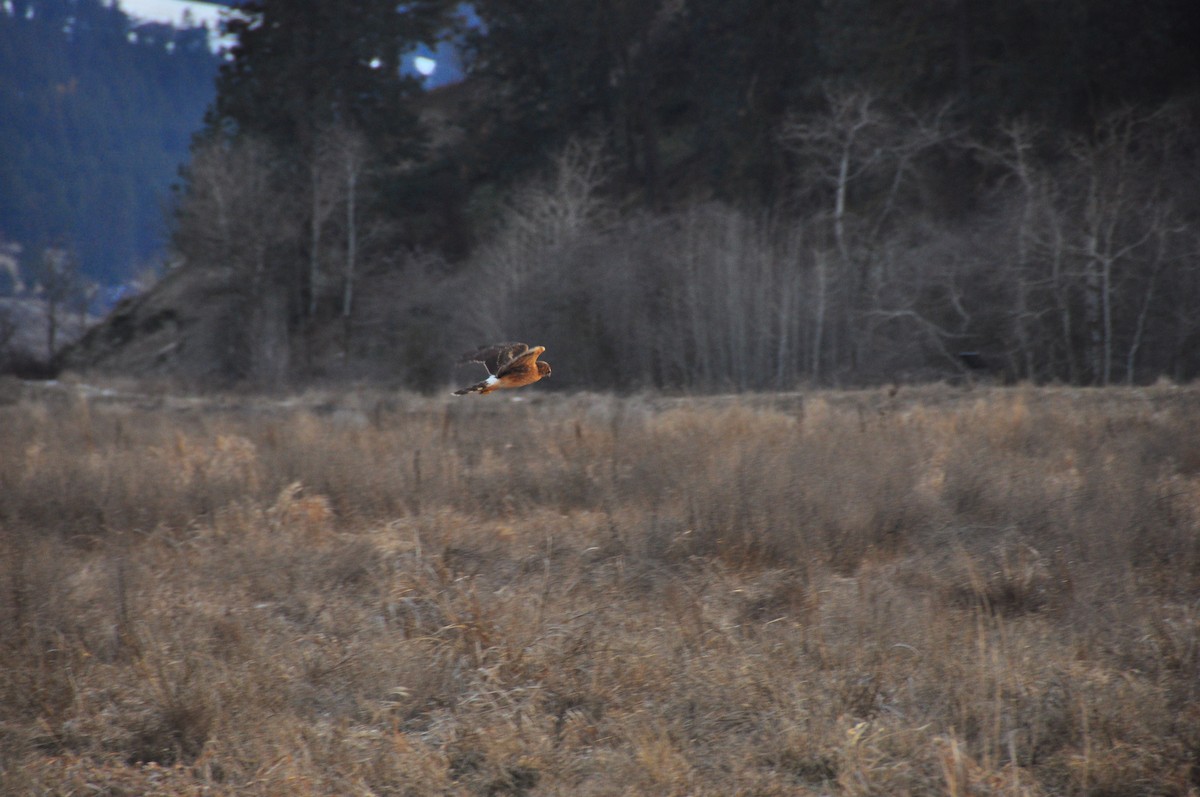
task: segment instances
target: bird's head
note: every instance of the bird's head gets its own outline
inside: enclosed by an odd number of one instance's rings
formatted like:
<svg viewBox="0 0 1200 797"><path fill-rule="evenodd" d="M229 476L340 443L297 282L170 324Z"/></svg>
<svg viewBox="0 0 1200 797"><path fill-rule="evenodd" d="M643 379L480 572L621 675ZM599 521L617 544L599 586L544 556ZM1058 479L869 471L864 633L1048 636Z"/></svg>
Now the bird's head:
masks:
<svg viewBox="0 0 1200 797"><path fill-rule="evenodd" d="M542 378L549 377L551 374L551 368L549 364L544 362L539 361L537 363L539 375Z"/></svg>

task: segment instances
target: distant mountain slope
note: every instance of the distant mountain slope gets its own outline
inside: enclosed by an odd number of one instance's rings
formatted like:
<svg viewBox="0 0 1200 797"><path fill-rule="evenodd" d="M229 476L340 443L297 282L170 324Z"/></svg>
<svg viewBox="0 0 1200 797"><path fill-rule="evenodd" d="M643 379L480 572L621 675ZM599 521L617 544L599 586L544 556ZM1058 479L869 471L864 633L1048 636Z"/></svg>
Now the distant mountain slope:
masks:
<svg viewBox="0 0 1200 797"><path fill-rule="evenodd" d="M213 80L219 64L203 28L180 30L158 23L135 24L117 8L96 0L11 0L0 7L0 163L0 236L23 244L27 253L52 244L75 250L85 275L101 283L116 283L160 250L165 233L164 209L180 165L185 162L192 133L197 130L214 92Z"/></svg>

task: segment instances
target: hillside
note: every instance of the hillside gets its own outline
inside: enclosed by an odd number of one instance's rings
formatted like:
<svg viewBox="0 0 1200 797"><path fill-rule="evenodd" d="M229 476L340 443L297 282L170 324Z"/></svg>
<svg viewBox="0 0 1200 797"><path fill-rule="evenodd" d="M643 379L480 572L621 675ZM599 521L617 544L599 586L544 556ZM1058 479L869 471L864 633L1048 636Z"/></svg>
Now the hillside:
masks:
<svg viewBox="0 0 1200 797"><path fill-rule="evenodd" d="M227 372L228 349L231 343L227 338L229 319L238 309L225 277L222 273L187 269L169 273L148 292L121 301L100 324L94 326L59 354L55 366L69 370L146 377L180 377L181 381L215 386L233 381L234 374Z"/></svg>
<svg viewBox="0 0 1200 797"><path fill-rule="evenodd" d="M134 23L117 8L97 0L16 0L0 9L0 178L0 239L21 244L31 260L46 246L66 247L76 254L84 276L103 285L118 284L161 257L169 232L166 212L181 165L187 161L191 139L213 97L219 58L210 50L205 29L177 29L157 23Z"/></svg>

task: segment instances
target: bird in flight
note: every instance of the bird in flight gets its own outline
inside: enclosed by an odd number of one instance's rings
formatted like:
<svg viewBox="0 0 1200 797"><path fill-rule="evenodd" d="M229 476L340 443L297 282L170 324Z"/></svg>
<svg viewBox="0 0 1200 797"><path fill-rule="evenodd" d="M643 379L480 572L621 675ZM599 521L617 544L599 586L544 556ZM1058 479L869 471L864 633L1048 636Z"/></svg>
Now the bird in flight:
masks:
<svg viewBox="0 0 1200 797"><path fill-rule="evenodd" d="M550 365L537 359L546 349L542 346L530 347L523 343L510 342L486 346L464 355L460 362L478 362L484 364L489 374L488 378L471 386L455 391L455 395L474 393L486 394L498 389L518 388L538 381L551 374Z"/></svg>

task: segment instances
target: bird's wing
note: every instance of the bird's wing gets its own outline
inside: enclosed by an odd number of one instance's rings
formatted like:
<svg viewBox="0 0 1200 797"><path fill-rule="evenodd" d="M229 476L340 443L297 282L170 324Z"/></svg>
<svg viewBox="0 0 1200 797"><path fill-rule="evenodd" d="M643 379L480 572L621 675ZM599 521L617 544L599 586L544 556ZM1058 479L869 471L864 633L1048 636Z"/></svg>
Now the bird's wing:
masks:
<svg viewBox="0 0 1200 797"><path fill-rule="evenodd" d="M496 375L499 371L528 350L528 346L523 343L511 342L482 347L473 352L464 354L460 362L478 362L484 364L489 374Z"/></svg>
<svg viewBox="0 0 1200 797"><path fill-rule="evenodd" d="M501 365L495 376L501 376L525 369L536 369L535 361L540 354L544 351L544 347L535 347L529 350L527 346L525 351L517 353L513 358L506 363Z"/></svg>

